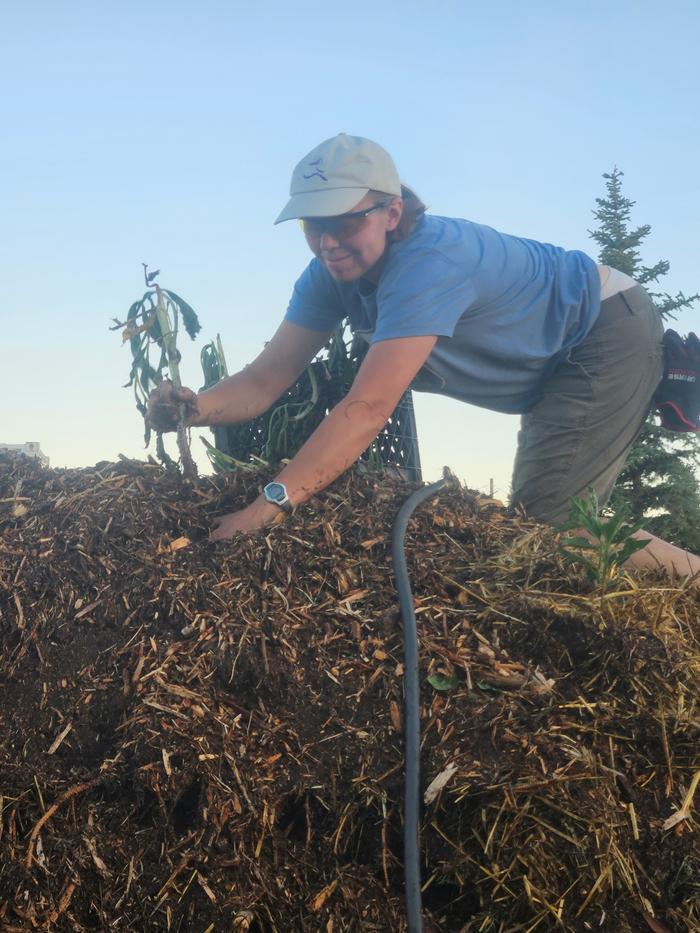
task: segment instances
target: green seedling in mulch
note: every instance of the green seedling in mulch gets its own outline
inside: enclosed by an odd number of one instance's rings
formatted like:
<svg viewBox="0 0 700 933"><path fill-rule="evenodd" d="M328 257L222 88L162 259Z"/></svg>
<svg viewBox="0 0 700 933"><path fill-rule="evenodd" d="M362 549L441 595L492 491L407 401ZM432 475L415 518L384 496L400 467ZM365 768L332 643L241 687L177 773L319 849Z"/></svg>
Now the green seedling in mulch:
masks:
<svg viewBox="0 0 700 933"><path fill-rule="evenodd" d="M213 467L217 473L234 473L240 470L247 472L254 472L270 465L265 461L251 455L251 462L245 462L232 457L219 449L208 441L203 437L199 438L205 446L207 455Z"/></svg>
<svg viewBox="0 0 700 933"><path fill-rule="evenodd" d="M591 488L588 497L575 497L571 499L570 520L564 531L578 531L579 535L563 538L560 551L567 560L583 567L590 582L595 585L605 587L619 575L622 565L636 552L646 547L648 541L636 539L632 536L642 527L643 521L629 521L629 510L624 506L608 517L601 516L596 494ZM589 537L584 537L582 533L588 533Z"/></svg>
<svg viewBox="0 0 700 933"><path fill-rule="evenodd" d="M447 692L456 689L459 685L459 681L457 677L453 675L449 676L438 674L431 674L426 677L428 682L436 691L443 692Z"/></svg>
<svg viewBox="0 0 700 933"><path fill-rule="evenodd" d="M147 399L153 388L167 378L177 390L182 386L179 369L180 354L177 348L177 339L180 323L193 341L201 327L197 315L187 302L170 290L162 288L154 281L160 270L149 273L147 265L143 264L147 290L142 298L132 304L124 322L114 319L115 325L112 330L122 329L123 342L129 341L132 354L130 377L126 387L133 386L137 407L145 422L145 444L149 445L152 430L147 417ZM177 443L184 477L193 478L197 473L191 453L186 427L184 406L180 406L177 434ZM156 448L159 459L168 466L175 466L166 452L161 432L157 432ZM159 360L154 366L151 362L150 353L155 348Z"/></svg>

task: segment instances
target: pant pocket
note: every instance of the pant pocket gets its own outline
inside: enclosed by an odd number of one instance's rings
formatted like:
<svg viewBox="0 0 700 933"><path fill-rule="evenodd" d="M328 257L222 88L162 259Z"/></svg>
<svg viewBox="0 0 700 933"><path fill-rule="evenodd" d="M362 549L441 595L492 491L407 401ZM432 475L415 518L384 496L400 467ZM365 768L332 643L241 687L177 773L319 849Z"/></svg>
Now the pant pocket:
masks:
<svg viewBox="0 0 700 933"><path fill-rule="evenodd" d="M615 297L619 298L630 313L635 316L641 313L652 311L657 314L650 297L646 290L641 286L638 285L634 287L618 293Z"/></svg>

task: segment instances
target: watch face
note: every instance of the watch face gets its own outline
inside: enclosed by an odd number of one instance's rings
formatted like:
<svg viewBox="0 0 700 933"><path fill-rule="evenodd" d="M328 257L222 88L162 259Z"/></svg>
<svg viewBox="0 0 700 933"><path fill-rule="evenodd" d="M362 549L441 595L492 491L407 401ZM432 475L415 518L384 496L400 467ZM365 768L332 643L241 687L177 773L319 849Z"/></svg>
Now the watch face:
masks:
<svg viewBox="0 0 700 933"><path fill-rule="evenodd" d="M273 501L280 501L286 499L286 492L284 486L279 483L272 482L266 486L265 492L266 492L269 499Z"/></svg>

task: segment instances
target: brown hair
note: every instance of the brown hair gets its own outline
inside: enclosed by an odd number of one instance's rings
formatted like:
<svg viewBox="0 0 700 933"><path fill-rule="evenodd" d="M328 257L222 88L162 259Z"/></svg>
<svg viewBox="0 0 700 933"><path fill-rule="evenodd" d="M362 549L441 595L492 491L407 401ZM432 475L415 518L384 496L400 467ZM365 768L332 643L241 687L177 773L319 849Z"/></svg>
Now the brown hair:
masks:
<svg viewBox="0 0 700 933"><path fill-rule="evenodd" d="M412 232L416 224L427 210L426 206L412 189L402 184L401 189L401 196L403 203L403 210L401 219L396 229L389 234L390 241L396 241L406 239ZM375 203L387 198L387 193L372 190L370 191Z"/></svg>

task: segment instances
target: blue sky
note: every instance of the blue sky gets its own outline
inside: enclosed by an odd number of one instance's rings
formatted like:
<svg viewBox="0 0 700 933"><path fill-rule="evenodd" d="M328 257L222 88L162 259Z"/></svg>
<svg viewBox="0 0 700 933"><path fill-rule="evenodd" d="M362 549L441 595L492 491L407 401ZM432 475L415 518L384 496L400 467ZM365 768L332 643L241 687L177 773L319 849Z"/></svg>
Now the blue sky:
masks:
<svg viewBox="0 0 700 933"><path fill-rule="evenodd" d="M141 261L161 269L160 283L184 296L200 314L204 339L183 349L183 379L194 388L201 384L200 345L220 332L231 370L251 360L278 325L295 279L309 259L297 225L274 226L295 163L319 141L341 131L375 138L392 153L401 173L436 213L463 216L510 232L596 253L588 234L596 197L604 195L603 173L617 165L625 172L624 193L637 202L632 221L653 225L642 258L672 262L665 290L700 291L697 224L700 213L697 40L700 17L698 2L532 2L355 2L351 4L202 2L82 3L6 0L0 7L0 127L2 341L0 442L39 441L55 466L83 466L119 455L144 456L140 420L124 384L131 358L109 326L143 291ZM419 397L416 402L422 455L428 479L448 463L471 487L507 492L518 421L439 398ZM699 307L676 322L677 330L700 329Z"/></svg>

